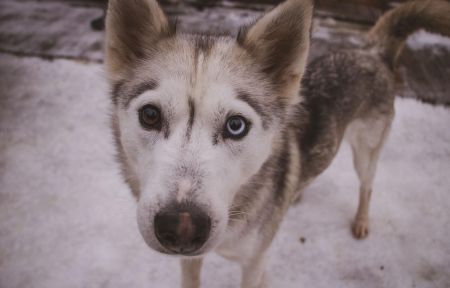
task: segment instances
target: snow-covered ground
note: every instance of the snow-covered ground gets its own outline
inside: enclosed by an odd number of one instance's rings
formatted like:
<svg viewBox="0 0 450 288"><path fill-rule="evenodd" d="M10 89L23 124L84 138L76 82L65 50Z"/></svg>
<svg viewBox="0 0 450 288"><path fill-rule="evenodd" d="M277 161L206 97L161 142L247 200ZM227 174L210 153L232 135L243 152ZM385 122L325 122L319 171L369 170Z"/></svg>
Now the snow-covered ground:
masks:
<svg viewBox="0 0 450 288"><path fill-rule="evenodd" d="M37 287L178 287L180 281L177 259L154 253L147 248L138 232L135 217L135 204L120 176L113 155L114 149L108 124L108 95L101 65L65 60L46 61L38 58L22 58L0 53L0 287L14 288ZM352 238L349 227L356 208L358 187L348 146L344 144L333 164L307 191L301 203L290 210L272 246L269 264L272 287L367 287L419 287L442 288L450 286L450 109L399 98L396 102L397 115L389 138L380 160L371 209L371 233L368 239L359 242ZM209 255L202 275L203 287L238 287L240 275L239 266L214 255Z"/></svg>

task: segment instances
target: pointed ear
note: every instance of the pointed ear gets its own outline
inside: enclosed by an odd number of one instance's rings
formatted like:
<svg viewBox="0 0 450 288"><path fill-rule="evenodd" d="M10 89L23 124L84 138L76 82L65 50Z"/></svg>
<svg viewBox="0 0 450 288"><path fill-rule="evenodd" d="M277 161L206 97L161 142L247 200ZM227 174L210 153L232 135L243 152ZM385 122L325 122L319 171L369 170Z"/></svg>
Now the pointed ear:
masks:
<svg viewBox="0 0 450 288"><path fill-rule="evenodd" d="M263 71L271 76L277 87L284 88L291 90L296 89L295 93L298 93L300 80L303 74L309 49L310 36L313 8L312 0L287 0L272 10L261 18L252 27L241 29L238 38L238 43L251 53L261 65Z"/></svg>
<svg viewBox="0 0 450 288"><path fill-rule="evenodd" d="M106 21L106 43L105 60L108 76L111 80L116 79L128 69L137 61L150 54L154 48L156 43L159 39L173 35L175 32L175 27L169 23L161 8L155 0L110 0L108 6Z"/></svg>

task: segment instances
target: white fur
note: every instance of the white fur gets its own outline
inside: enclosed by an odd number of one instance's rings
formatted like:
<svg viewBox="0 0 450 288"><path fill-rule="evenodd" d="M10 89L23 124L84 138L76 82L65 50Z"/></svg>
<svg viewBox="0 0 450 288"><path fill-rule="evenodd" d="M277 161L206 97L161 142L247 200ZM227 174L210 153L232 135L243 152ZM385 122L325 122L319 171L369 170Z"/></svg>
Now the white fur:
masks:
<svg viewBox="0 0 450 288"><path fill-rule="evenodd" d="M122 143L128 161L140 184L140 197L138 201L138 221L140 230L149 245L158 250L163 250L153 232L153 216L173 197L178 201L187 200L186 195L194 188L195 201L210 208L208 212L214 224L208 241L201 252L206 252L218 245L228 224L228 212L235 194L244 183L258 171L271 152L275 131L262 129L262 121L256 112L244 101L237 99L231 80L234 76L223 69L219 59L212 56L207 62L198 64L198 69L194 81L184 73L193 68L188 61L185 66L172 60L179 74L174 76L172 69L166 69L169 63L152 63L152 70L159 74L158 87L154 90L145 92L130 102L128 109L122 109L118 112ZM147 130L141 127L138 117L138 109L147 104L156 104L162 109L162 113L171 115L169 139L165 139L162 132ZM219 141L217 145L213 145L213 137L225 124L228 112L242 115L252 122L251 129L246 137L238 141L228 139ZM190 138L186 137L189 114L188 96L192 97L195 103L195 116ZM180 165L197 175L198 179L191 178L187 175L180 175L176 172ZM216 123L217 115L221 115L220 122ZM173 188L177 192L171 195ZM198 188L196 184L201 183Z"/></svg>

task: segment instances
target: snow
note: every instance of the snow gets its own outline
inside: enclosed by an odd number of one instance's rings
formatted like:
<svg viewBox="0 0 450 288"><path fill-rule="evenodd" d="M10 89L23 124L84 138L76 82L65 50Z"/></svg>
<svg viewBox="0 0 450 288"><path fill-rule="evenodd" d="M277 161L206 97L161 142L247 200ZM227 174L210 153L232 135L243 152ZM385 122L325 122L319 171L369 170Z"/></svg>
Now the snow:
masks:
<svg viewBox="0 0 450 288"><path fill-rule="evenodd" d="M0 54L0 193L0 287L178 287L180 283L178 259L158 254L145 246L136 226L134 200L120 177L113 156L114 149L108 121L109 101L101 65L67 60L46 61L36 58L23 58ZM353 239L350 232L350 222L356 210L358 186L348 145L343 145L333 164L306 192L301 203L291 208L271 248L269 266L271 287L450 287L450 128L450 109L421 103L411 99L397 98L396 103L397 114L390 137L380 159L371 208L371 233L368 239L361 241ZM202 276L203 287L238 287L240 272L237 265L212 254L207 257Z"/></svg>
<svg viewBox="0 0 450 288"><path fill-rule="evenodd" d="M312 37L315 39L329 40L331 37L331 33L329 28L319 24L320 22L316 20L314 21L313 22L313 26Z"/></svg>
<svg viewBox="0 0 450 288"><path fill-rule="evenodd" d="M408 39L407 44L408 47L414 50L418 50L437 45L445 48L450 51L450 38L436 34L430 33L424 30L421 30L415 33Z"/></svg>

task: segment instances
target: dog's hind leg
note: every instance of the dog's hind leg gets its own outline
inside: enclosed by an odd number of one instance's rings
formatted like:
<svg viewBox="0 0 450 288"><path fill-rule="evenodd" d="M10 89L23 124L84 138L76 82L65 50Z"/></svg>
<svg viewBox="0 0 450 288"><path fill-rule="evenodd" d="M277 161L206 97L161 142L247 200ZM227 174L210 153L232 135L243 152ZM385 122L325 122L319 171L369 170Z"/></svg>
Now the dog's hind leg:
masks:
<svg viewBox="0 0 450 288"><path fill-rule="evenodd" d="M352 227L352 231L355 237L359 239L365 238L368 234L369 230L369 205L372 192L372 186L376 170L377 163L380 151L389 132L392 119L392 115L377 115L377 116L364 119L358 119L353 121L348 127L346 135L350 143L352 149L353 155L354 166L360 181L359 203L356 215Z"/></svg>
<svg viewBox="0 0 450 288"><path fill-rule="evenodd" d="M203 258L195 258L193 259L181 259L182 281L182 288L199 288L200 286L200 277L203 260Z"/></svg>

